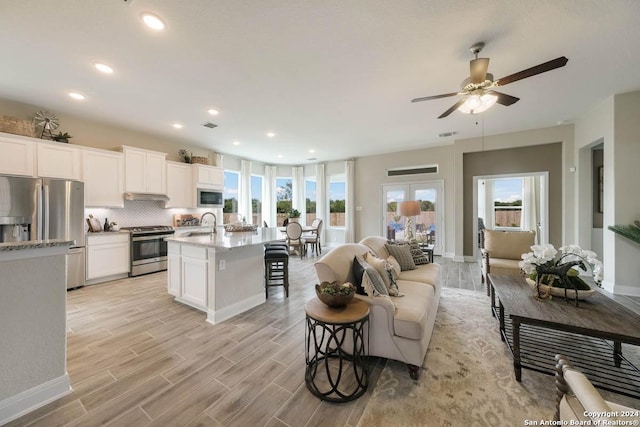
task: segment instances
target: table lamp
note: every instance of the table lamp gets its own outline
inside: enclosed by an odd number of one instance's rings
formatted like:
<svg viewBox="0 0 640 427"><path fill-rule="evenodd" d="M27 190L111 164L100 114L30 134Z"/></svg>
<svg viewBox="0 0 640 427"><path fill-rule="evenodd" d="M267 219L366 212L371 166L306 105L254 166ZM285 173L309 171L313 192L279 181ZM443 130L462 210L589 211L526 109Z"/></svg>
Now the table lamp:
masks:
<svg viewBox="0 0 640 427"><path fill-rule="evenodd" d="M420 214L420 205L419 201L404 201L399 203L398 208L399 215L407 217L405 231L406 229L405 239L408 240L413 238L412 221L412 217Z"/></svg>

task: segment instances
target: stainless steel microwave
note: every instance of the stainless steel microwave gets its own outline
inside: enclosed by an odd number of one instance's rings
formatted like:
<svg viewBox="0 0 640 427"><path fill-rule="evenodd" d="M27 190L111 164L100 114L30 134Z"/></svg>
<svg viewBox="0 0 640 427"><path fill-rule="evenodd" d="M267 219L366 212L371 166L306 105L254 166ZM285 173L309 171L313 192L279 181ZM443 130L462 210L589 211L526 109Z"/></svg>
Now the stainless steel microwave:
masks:
<svg viewBox="0 0 640 427"><path fill-rule="evenodd" d="M201 188L198 188L197 193L197 207L210 208L223 208L224 204L223 190L217 190Z"/></svg>

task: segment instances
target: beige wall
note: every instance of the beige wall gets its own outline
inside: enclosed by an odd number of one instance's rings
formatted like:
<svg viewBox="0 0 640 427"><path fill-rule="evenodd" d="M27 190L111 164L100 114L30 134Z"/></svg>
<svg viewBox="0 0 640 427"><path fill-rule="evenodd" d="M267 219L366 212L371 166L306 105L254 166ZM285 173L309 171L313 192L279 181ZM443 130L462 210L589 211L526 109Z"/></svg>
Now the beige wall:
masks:
<svg viewBox="0 0 640 427"><path fill-rule="evenodd" d="M109 123L61 114L53 112L60 119L60 126L54 133L59 131L67 132L71 135L70 144L86 146L104 149L114 149L123 145L127 145L167 153L167 160L181 161L177 151L182 148L195 155L209 157L211 165L215 163L215 153L205 148L183 141L178 138L158 136L123 128ZM36 112L43 108L10 100L0 99L0 115L10 116L23 120L31 119ZM170 134L171 129L167 129Z"/></svg>

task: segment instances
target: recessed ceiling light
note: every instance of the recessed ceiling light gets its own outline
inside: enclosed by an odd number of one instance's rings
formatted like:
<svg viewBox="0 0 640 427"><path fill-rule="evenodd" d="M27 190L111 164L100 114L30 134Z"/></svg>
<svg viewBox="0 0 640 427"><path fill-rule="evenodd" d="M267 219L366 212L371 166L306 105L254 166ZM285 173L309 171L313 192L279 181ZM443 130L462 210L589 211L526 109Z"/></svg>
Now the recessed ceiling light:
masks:
<svg viewBox="0 0 640 427"><path fill-rule="evenodd" d="M281 154L278 154L277 157L278 158L282 158L285 157Z"/></svg>
<svg viewBox="0 0 640 427"><path fill-rule="evenodd" d="M311 149L310 148L309 153L315 153L315 149Z"/></svg>
<svg viewBox="0 0 640 427"><path fill-rule="evenodd" d="M238 141L233 141L232 144L236 146L240 145L240 142Z"/></svg>
<svg viewBox="0 0 640 427"><path fill-rule="evenodd" d="M70 92L69 95L72 98L76 100L84 100L85 98L85 96L79 93L74 92Z"/></svg>
<svg viewBox="0 0 640 427"><path fill-rule="evenodd" d="M103 63L94 63L95 68L99 71L106 74L112 74L114 71L112 67Z"/></svg>
<svg viewBox="0 0 640 427"><path fill-rule="evenodd" d="M146 12L141 15L142 19L146 26L154 30L158 31L163 30L166 26L163 20L158 16L148 12Z"/></svg>
<svg viewBox="0 0 640 427"><path fill-rule="evenodd" d="M219 111L215 109L209 109L208 112L209 114L214 116L219 114Z"/></svg>
<svg viewBox="0 0 640 427"><path fill-rule="evenodd" d="M183 127L183 125L178 123L176 123L172 124L173 127L177 129L182 129Z"/></svg>
<svg viewBox="0 0 640 427"><path fill-rule="evenodd" d="M266 133L266 136L270 138L271 138L275 137L275 133L271 132L267 132L269 133Z"/></svg>

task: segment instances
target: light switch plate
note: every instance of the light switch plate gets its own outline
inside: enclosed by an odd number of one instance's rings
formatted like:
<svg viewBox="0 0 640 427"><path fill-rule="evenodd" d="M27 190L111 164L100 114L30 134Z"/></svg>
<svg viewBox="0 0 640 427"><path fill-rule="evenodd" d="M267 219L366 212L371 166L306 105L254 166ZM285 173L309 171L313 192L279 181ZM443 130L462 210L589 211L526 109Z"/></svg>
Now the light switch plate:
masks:
<svg viewBox="0 0 640 427"><path fill-rule="evenodd" d="M219 261L219 271L221 271L225 270L226 266L226 260L222 259L220 260Z"/></svg>

